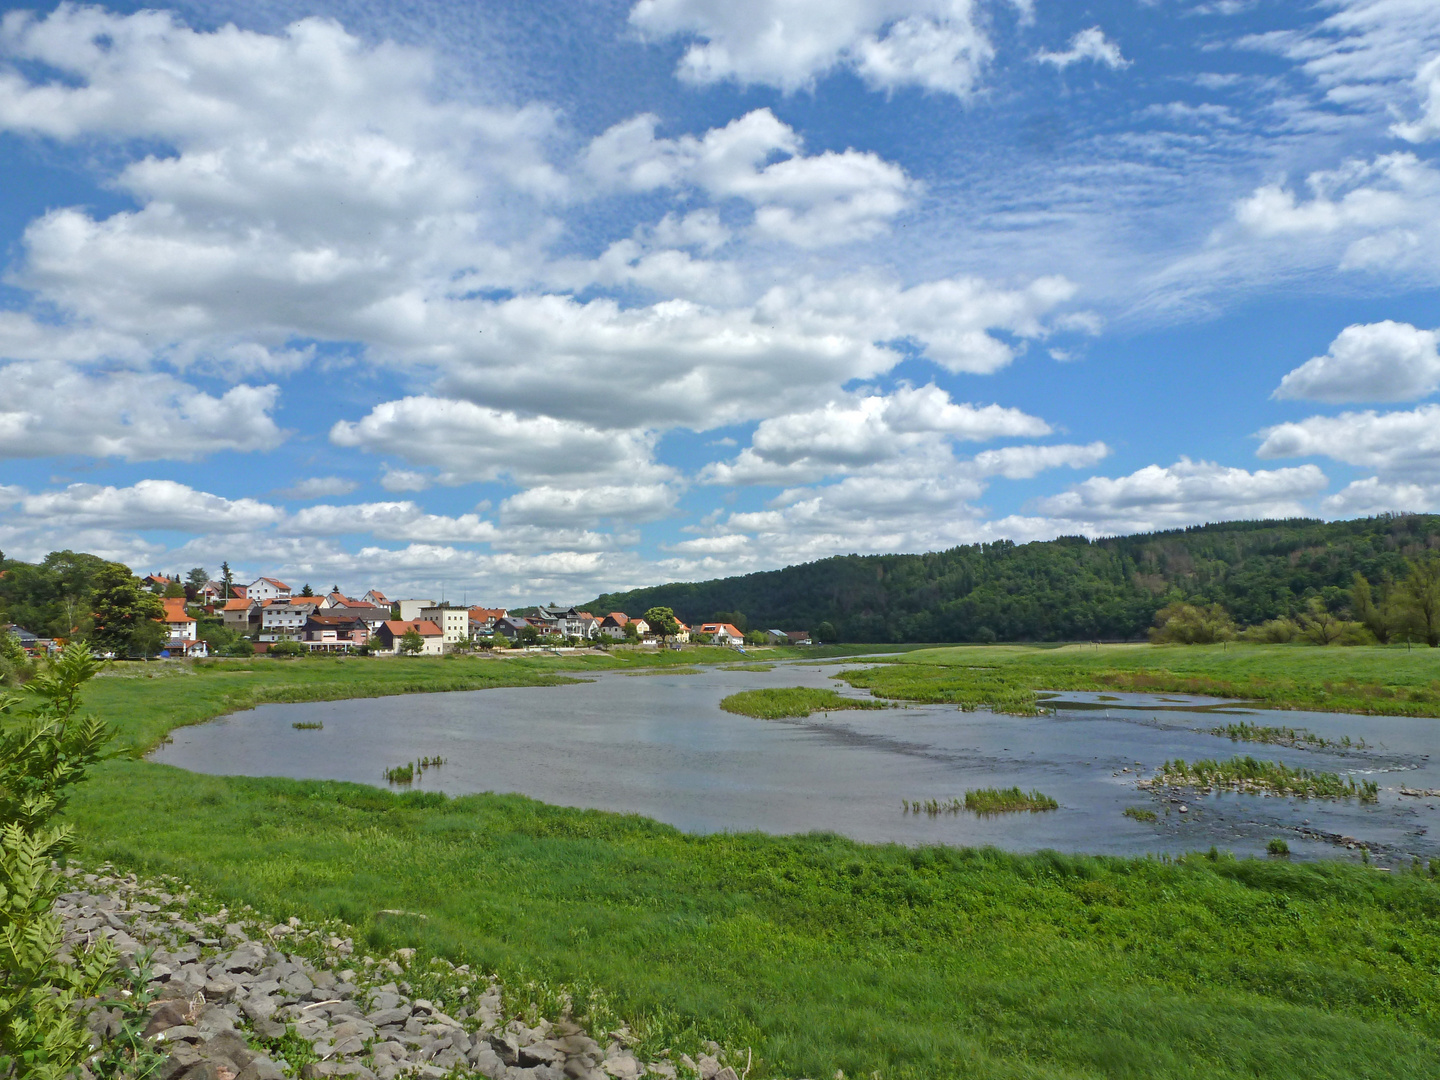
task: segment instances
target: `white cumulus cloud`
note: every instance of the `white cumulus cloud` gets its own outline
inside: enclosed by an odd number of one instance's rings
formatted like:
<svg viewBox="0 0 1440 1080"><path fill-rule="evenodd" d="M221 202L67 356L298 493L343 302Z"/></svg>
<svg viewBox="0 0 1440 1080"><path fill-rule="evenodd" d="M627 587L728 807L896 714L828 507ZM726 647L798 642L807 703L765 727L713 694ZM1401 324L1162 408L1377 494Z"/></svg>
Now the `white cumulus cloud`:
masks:
<svg viewBox="0 0 1440 1080"><path fill-rule="evenodd" d="M64 364L38 362L12 364L0 368L0 458L30 458L76 454L133 461L169 459L192 461L222 450L261 451L280 443L284 435L269 415L277 403L278 387L239 385L216 397L166 374L123 371L91 374Z"/></svg>
<svg viewBox="0 0 1440 1080"><path fill-rule="evenodd" d="M1403 401L1426 397L1440 386L1440 333L1385 319L1380 323L1351 325L1335 338L1326 354L1314 358L1285 375L1273 396L1338 403L1373 401Z"/></svg>
<svg viewBox="0 0 1440 1080"><path fill-rule="evenodd" d="M338 421L330 431L331 442L344 447L356 447L401 458L410 463L437 468L439 483L460 484L509 478L522 485L566 476L577 486L595 478L621 476L637 478L668 477L670 471L652 462L653 437L637 431L608 431L546 416L527 417L466 402L417 395L377 405L367 416L356 422Z"/></svg>
<svg viewBox="0 0 1440 1080"><path fill-rule="evenodd" d="M282 510L251 498L227 499L174 481L149 479L125 488L75 483L62 490L25 496L19 502L22 514L54 526L62 524L74 528L195 531L241 531L272 525L284 518Z"/></svg>
<svg viewBox="0 0 1440 1080"><path fill-rule="evenodd" d="M1036 501L1037 509L1061 526L1061 531L1105 535L1147 531L1215 521L1303 516L1305 512L1304 501L1322 492L1328 480L1317 466L1251 471L1183 457L1171 466L1150 465L1123 477L1091 477L1066 492Z"/></svg>
<svg viewBox="0 0 1440 1080"><path fill-rule="evenodd" d="M1431 404L1408 411L1381 413L1371 410L1344 413L1333 417L1318 416L1274 426L1261 432L1263 440L1258 452L1261 458L1324 456L1342 462L1375 470L1388 480L1420 481L1440 479L1440 405Z"/></svg>
<svg viewBox="0 0 1440 1080"><path fill-rule="evenodd" d="M1119 45L1107 38L1099 26L1095 26L1076 33L1072 38L1067 49L1062 51L1039 51L1034 58L1039 62L1048 64L1062 70L1075 63L1088 60L1113 69L1128 67L1130 62L1123 57Z"/></svg>
<svg viewBox="0 0 1440 1080"><path fill-rule="evenodd" d="M836 69L850 69L874 89L891 90L911 86L964 98L971 94L984 67L994 56L994 47L980 25L978 6L973 0L652 0L639 0L631 10L630 23L652 38L683 37L693 40L676 69L681 80L702 85L726 80L772 85L788 92L812 86L816 79ZM1022 15L1029 5L1020 3Z"/></svg>
<svg viewBox="0 0 1440 1080"><path fill-rule="evenodd" d="M688 135L670 139L656 137L657 116L646 113L615 125L591 142L584 155L586 170L603 184L635 191L693 186L718 199L743 199L755 208L754 232L805 247L819 247L873 237L910 204L919 187L902 169L872 153L850 149L804 157L800 136L767 108L751 112L698 138Z"/></svg>

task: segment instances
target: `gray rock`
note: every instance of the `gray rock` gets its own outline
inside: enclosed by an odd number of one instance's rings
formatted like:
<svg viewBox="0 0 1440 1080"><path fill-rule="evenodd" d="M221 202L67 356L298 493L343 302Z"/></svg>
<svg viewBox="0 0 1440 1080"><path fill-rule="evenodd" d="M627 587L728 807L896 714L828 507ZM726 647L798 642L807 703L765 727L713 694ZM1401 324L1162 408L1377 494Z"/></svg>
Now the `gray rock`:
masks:
<svg viewBox="0 0 1440 1080"><path fill-rule="evenodd" d="M240 1002L240 1008L245 1017L252 1022L262 1019L267 1019L274 1015L277 1005L273 998L263 995L253 995Z"/></svg>
<svg viewBox="0 0 1440 1080"><path fill-rule="evenodd" d="M739 1080L738 1075L732 1067L727 1065L719 1070L715 1075L714 1080Z"/></svg>
<svg viewBox="0 0 1440 1080"><path fill-rule="evenodd" d="M236 1080L286 1080L283 1071L270 1060L260 1056L255 1056L250 1063L237 1074Z"/></svg>
<svg viewBox="0 0 1440 1080"><path fill-rule="evenodd" d="M392 1024L404 1024L409 1018L408 1010L400 1008L389 1008L387 1009L379 1009L367 1015L367 1019L376 1027L380 1027Z"/></svg>
<svg viewBox="0 0 1440 1080"><path fill-rule="evenodd" d="M272 1019L262 1018L253 1021L251 1026L253 1031L262 1038L269 1039L277 1039L283 1037L286 1033L286 1026Z"/></svg>
<svg viewBox="0 0 1440 1080"><path fill-rule="evenodd" d="M227 1060L235 1066L234 1072L241 1070L254 1059L255 1054L241 1034L233 1030L221 1033L206 1041L200 1049L202 1056L211 1060L222 1059Z"/></svg>
<svg viewBox="0 0 1440 1080"><path fill-rule="evenodd" d="M156 1041L165 1043L184 1042L195 1043L201 1041L201 1033L194 1026L187 1024L181 1024L170 1027L159 1033Z"/></svg>

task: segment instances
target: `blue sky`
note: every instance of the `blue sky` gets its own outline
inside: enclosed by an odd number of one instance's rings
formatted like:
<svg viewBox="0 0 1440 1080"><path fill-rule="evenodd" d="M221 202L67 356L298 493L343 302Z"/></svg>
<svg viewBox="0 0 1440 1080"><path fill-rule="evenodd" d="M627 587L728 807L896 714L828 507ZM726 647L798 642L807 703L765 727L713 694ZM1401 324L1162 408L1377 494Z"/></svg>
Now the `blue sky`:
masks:
<svg viewBox="0 0 1440 1080"><path fill-rule="evenodd" d="M61 547L95 551L145 571L231 564L239 574L500 603L583 600L602 590L751 571L847 552L934 550L977 541L1123 533L1225 519L1440 509L1440 7L1431 0L1112 0L627 0L610 3L248 3L6 6L0 37L0 550L27 559Z"/></svg>

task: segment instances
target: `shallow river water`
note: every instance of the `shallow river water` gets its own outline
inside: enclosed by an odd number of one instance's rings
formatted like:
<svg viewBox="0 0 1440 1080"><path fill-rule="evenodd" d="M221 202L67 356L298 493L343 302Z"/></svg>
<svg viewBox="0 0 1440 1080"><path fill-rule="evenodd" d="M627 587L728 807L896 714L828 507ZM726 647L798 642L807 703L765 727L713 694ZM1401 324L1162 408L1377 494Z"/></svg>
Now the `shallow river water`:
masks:
<svg viewBox="0 0 1440 1080"><path fill-rule="evenodd" d="M759 830L778 834L828 830L867 842L991 844L1011 849L1131 854L1209 849L1255 855L1274 837L1285 838L1296 857L1360 856L1364 847L1381 863L1440 856L1440 799L1402 796L1399 788L1440 790L1440 720L1258 710L1210 699L1171 695L1065 693L1050 700L1054 714L1027 719L933 705L817 714L807 720L761 721L720 711L720 698L741 689L800 685L850 688L830 680L834 667L779 665L770 673L705 669L698 674L604 674L582 685L491 690L262 707L173 732L173 741L151 755L155 761L204 773L346 780L385 786L383 769L425 756L441 756L445 765L425 771L412 787L449 793L517 792L554 804L642 814L692 832ZM1378 781L1379 804L1232 794L1152 794L1135 786L1166 759L1224 758L1244 754ZM1059 811L981 818L971 814L907 815L901 800L950 799L973 787L1036 787L1060 801ZM1232 742L1207 730L1238 721L1306 729L1330 739L1365 740L1365 750L1310 749ZM1153 824L1123 817L1127 806L1154 809ZM296 721L321 721L322 730L295 730Z"/></svg>

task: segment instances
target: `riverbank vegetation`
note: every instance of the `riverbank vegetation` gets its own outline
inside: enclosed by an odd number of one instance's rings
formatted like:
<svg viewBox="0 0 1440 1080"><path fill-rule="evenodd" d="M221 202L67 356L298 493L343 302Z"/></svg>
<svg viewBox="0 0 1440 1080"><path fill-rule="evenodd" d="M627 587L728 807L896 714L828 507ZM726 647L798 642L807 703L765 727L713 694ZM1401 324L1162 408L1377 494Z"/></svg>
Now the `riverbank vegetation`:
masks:
<svg viewBox="0 0 1440 1080"><path fill-rule="evenodd" d="M983 816L1016 812L1040 812L1058 809L1059 805L1055 799L1036 790L1026 793L1016 786L1008 789L985 788L968 790L963 798L912 800L902 800L902 810L908 814L926 814L933 817L942 814L957 814L965 810Z"/></svg>
<svg viewBox="0 0 1440 1080"><path fill-rule="evenodd" d="M1246 721L1210 728L1211 734L1240 742L1251 742L1285 746L1301 746L1309 748L1366 749L1368 744L1363 738L1353 739L1349 736L1333 739L1320 736L1307 730L1283 726L1259 725Z"/></svg>
<svg viewBox="0 0 1440 1080"><path fill-rule="evenodd" d="M826 711L879 709L888 707L884 703L862 698L844 697L836 691L828 689L792 687L741 691L726 697L720 702L720 708L729 712L767 720L808 717L811 713Z"/></svg>
<svg viewBox="0 0 1440 1080"><path fill-rule="evenodd" d="M612 1008L661 1044L691 1029L756 1054L751 1078L880 1074L889 1080L971 1077L1018 1080L1282 1077L1348 1078L1425 1076L1440 1053L1439 887L1427 873L1197 856L1171 861L862 845L833 836L687 835L645 819L548 806L517 796L446 797L335 783L206 776L123 759L103 764L72 805L87 856L153 874L174 873L230 904L251 903L271 919L340 917L355 926L370 949L408 947L501 974L515 986L536 980L552 994L574 987L580 1001L602 987Z"/></svg>
<svg viewBox="0 0 1440 1080"><path fill-rule="evenodd" d="M448 797L336 783L204 776L122 757L99 765L68 811L84 838L82 855L151 874L171 873L232 904L250 903L270 918L343 918L375 949L409 947L546 988L547 1000L604 993L612 1008L661 1046L694 1030L756 1053L752 1079L836 1074L908 1078L1283 1077L1350 1078L1423 1076L1440 1054L1439 884L1425 867L1383 874L1362 866L1194 856L1176 860L1006 854L991 850L866 846L833 836L687 835L646 819L544 805L518 796ZM926 650L866 670L920 681L956 680L949 693L1008 689L1036 706L1035 689L1269 687L1277 697L1328 693L1326 685L1387 689L1408 706L1436 680L1434 654L1372 648L1343 652L1234 645L1213 647ZM567 658L264 661L157 669L156 678L101 677L86 698L119 732L115 746L132 753L152 746L172 727L266 700L310 700L489 685L543 685L652 661L599 655Z"/></svg>
<svg viewBox="0 0 1440 1080"><path fill-rule="evenodd" d="M1292 768L1280 762L1261 761L1248 755L1224 761L1209 760L1187 763L1181 759L1166 762L1152 779L1139 781L1142 788L1160 785L1193 787L1206 792L1216 788L1248 792L1263 792L1303 798L1356 798L1363 803L1378 802L1378 783L1364 779L1357 785L1353 777L1343 777L1333 772L1318 772L1303 768Z"/></svg>
<svg viewBox="0 0 1440 1080"><path fill-rule="evenodd" d="M1182 693L1248 701L1270 708L1406 716L1440 716L1440 652L1391 646L1332 650L1228 643L1209 646L1161 646L1133 645L1038 647L1010 646L961 646L920 650L841 673L846 682L882 698L953 704L964 709L987 708L1022 715L1036 715L1046 709L1042 691L1099 690Z"/></svg>

